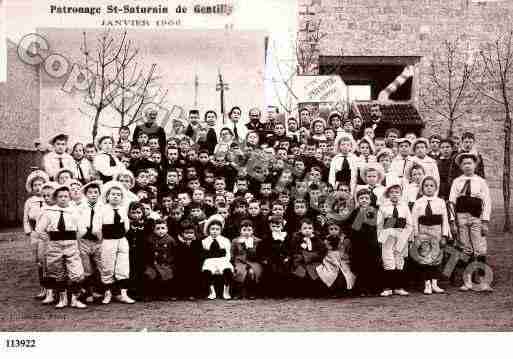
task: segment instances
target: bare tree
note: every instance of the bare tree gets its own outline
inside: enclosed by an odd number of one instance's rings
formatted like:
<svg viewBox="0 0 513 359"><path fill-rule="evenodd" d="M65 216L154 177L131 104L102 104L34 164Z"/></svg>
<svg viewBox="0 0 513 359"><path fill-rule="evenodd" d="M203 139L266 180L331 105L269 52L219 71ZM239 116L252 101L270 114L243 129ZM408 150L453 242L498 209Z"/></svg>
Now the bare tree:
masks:
<svg viewBox="0 0 513 359"><path fill-rule="evenodd" d="M429 68L429 72L427 76L428 83L424 88L423 93L420 97L423 105L428 111L438 114L449 123L447 135L450 138L453 134L455 122L465 114L464 109L478 98L477 93L471 86L472 80L476 73L476 62L472 59L466 59L466 54L462 51L460 42L457 40L446 40L443 42L440 50L436 52L430 62Z"/></svg>
<svg viewBox="0 0 513 359"><path fill-rule="evenodd" d="M511 196L511 140L512 134L511 101L513 94L513 89L512 85L513 75L513 29L509 32L498 36L494 42L489 42L482 47L479 53L482 71L482 75L480 81L475 84L477 89L481 94L492 102L501 106L504 112L504 143L503 178L502 183L505 215L504 232L511 232L510 204Z"/></svg>
<svg viewBox="0 0 513 359"><path fill-rule="evenodd" d="M134 124L139 118L144 107L150 104L161 105L164 101L168 91L157 85L156 82L159 78L156 73L157 66L154 62L148 72L145 76L141 76L137 86L134 90L135 98L130 114L130 119L126 125Z"/></svg>
<svg viewBox="0 0 513 359"><path fill-rule="evenodd" d="M120 126L125 126L125 119L135 103L135 95L133 88L137 86L142 76L142 72L138 70L137 64L134 60L140 50L132 48L132 40L127 41L120 55L120 57L116 62L116 70L119 74L118 79L116 83L119 89L119 96L117 96L116 100L111 103L112 107L120 114Z"/></svg>
<svg viewBox="0 0 513 359"><path fill-rule="evenodd" d="M101 113L106 107L110 105L115 98L119 93L119 88L116 84L120 73L117 71L116 64L120 57L120 55L125 46L126 38L126 31L124 31L119 42L110 34L110 31L104 31L97 39L96 49L90 52L87 45L86 32L83 32L83 43L81 50L84 57L85 67L90 70L93 75L93 82L86 91L85 98L85 103L93 109L92 120L93 120L92 133L93 141L98 133L98 126Z"/></svg>
<svg viewBox="0 0 513 359"><path fill-rule="evenodd" d="M329 34L322 30L322 19L318 18L305 21L301 29L297 34L294 46L295 52L295 59L294 63L289 65L280 61L274 56L279 77L277 78L273 77L272 81L275 97L284 111L289 115L297 109L297 105L300 100L294 90L293 82L296 76L318 74L320 69L319 64L319 50L321 41ZM339 56L330 64L323 67L323 73L338 75L343 65L342 57L343 53L341 49ZM285 90L285 95L279 92L278 84L281 84Z"/></svg>

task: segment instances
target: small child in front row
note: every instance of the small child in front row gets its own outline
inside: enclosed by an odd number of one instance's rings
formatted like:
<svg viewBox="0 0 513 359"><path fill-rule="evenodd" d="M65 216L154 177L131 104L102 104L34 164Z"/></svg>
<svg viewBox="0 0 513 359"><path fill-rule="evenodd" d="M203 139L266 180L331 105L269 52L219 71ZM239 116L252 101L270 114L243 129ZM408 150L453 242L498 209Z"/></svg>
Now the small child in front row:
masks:
<svg viewBox="0 0 513 359"><path fill-rule="evenodd" d="M252 299L256 297L258 292L260 282L262 277L263 267L261 262L263 258L263 246L262 239L254 236L254 225L250 220L244 219L240 225L240 236L235 238L232 243L232 259L234 266L234 285L240 293L241 297L248 297Z"/></svg>
<svg viewBox="0 0 513 359"><path fill-rule="evenodd" d="M325 240L325 244L327 248L327 252L320 265L316 267L317 275L318 273L320 279L330 291L334 295L338 295L338 292L343 290L348 291L353 288L355 281L355 276L352 272L349 263L349 241L341 231L339 225L335 223L330 223L328 228L330 233Z"/></svg>
<svg viewBox="0 0 513 359"><path fill-rule="evenodd" d="M215 281L216 277L222 276L223 282L223 298L227 300L231 299L230 292L230 287L233 277L233 273L234 269L231 263L231 244L229 239L221 235L224 225L224 218L217 214L207 218L204 228L204 234L207 236L201 241L202 246L201 257L203 261L201 268L209 289L208 299L212 300L217 298L215 287Z"/></svg>
<svg viewBox="0 0 513 359"><path fill-rule="evenodd" d="M317 281L319 277L317 273L316 268L321 262L326 252L324 244L314 232L313 221L307 218L302 220L299 231L294 234L288 246L289 248L288 255L291 266L291 273L295 287L293 291L301 296L306 295L318 295L319 286Z"/></svg>
<svg viewBox="0 0 513 359"><path fill-rule="evenodd" d="M201 297L201 263L200 254L202 249L201 242L198 238L196 227L190 220L185 220L180 223L179 234L177 237L176 254L176 294L179 298L193 300Z"/></svg>
<svg viewBox="0 0 513 359"><path fill-rule="evenodd" d="M431 176L425 176L421 183L421 189L422 197L416 200L412 210L412 214L414 241L410 253L412 258L421 266L420 268L425 285L424 294L440 293L444 293L444 290L438 286L438 279L440 275L440 267L443 257L443 252L441 249L446 242L449 234L449 228L448 215L445 201L437 196L438 185L435 178Z"/></svg>
<svg viewBox="0 0 513 359"><path fill-rule="evenodd" d="M266 259L263 261L266 266L265 273L266 293L272 297L285 297L288 293L288 289L287 285L288 281L288 263L286 263L289 238L287 233L284 229L284 221L282 217L278 216L271 216L269 220L269 226L270 236L266 244Z"/></svg>
<svg viewBox="0 0 513 359"><path fill-rule="evenodd" d="M402 186L398 183L392 183L386 189L384 195L388 200L379 208L377 218L377 229L378 241L381 245L381 254L384 271L383 277L384 289L381 295L385 297L394 294L404 296L410 294L404 289L405 277L403 272L404 262L404 257L407 256L408 243L412 230L412 220L409 208L406 204L400 201L402 194Z"/></svg>
<svg viewBox="0 0 513 359"><path fill-rule="evenodd" d="M356 286L358 293L362 296L378 294L379 278L381 271L380 256L376 230L377 210L372 204L372 192L367 188L362 188L356 194L357 206L350 215L344 222L343 227L350 226L351 249L352 265L356 277Z"/></svg>
<svg viewBox="0 0 513 359"><path fill-rule="evenodd" d="M174 281L176 269L176 250L177 244L175 239L168 234L167 222L163 220L157 220L154 224L153 233L146 238L144 251L145 255L144 286L146 292L145 295L150 295L157 298L162 297L175 299L176 291L174 287Z"/></svg>

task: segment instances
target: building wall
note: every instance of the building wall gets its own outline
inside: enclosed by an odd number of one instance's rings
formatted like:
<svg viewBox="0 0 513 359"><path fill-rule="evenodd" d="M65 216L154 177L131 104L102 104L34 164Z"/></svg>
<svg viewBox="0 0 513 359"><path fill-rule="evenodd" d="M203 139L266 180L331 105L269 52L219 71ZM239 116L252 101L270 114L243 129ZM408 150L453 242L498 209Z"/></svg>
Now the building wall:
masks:
<svg viewBox="0 0 513 359"><path fill-rule="evenodd" d="M513 1L435 0L300 0L299 13L300 30L306 39L305 22L309 20L321 22L321 32L326 34L319 43L317 54L331 56L420 56L422 60L416 65L413 98L426 122L425 136L435 133L445 134L448 128L447 122L440 116L427 111L419 100L419 95L426 86L430 60L445 40L459 39L466 53L474 52L484 42L495 40L498 33L510 28L513 9ZM482 97L478 102L465 108L465 115L456 123L455 132L459 134L466 130L470 130L477 134L478 148L484 155L487 176L492 187L501 187L502 173L498 168L502 168L503 158L503 114L498 107Z"/></svg>
<svg viewBox="0 0 513 359"><path fill-rule="evenodd" d="M20 61L17 54L17 45L9 40L7 43L7 81L0 84L0 148L9 148L34 150L34 140L39 137L39 80L38 69L32 66L27 65Z"/></svg>
<svg viewBox="0 0 513 359"><path fill-rule="evenodd" d="M22 63L18 58L16 45L8 40L7 45L7 81L0 84L0 228L20 225L22 220L24 200L28 197L25 188L25 179L31 171L33 166L39 166L41 161L41 153L36 151L34 147L34 140L39 137L39 79L37 69Z"/></svg>

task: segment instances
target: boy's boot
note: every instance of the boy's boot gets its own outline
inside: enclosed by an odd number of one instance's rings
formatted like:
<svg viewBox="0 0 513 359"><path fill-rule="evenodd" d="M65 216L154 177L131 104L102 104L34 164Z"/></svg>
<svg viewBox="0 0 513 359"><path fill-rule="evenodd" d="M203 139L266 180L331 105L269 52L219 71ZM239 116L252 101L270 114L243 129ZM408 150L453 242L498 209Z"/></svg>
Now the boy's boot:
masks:
<svg viewBox="0 0 513 359"><path fill-rule="evenodd" d="M432 285L430 280L425 280L425 283L424 294L429 295L433 293L433 290Z"/></svg>
<svg viewBox="0 0 513 359"><path fill-rule="evenodd" d="M432 279L431 282L432 291L435 293L444 293L445 291L445 290L439 287L437 281L437 279Z"/></svg>
<svg viewBox="0 0 513 359"><path fill-rule="evenodd" d="M208 299L212 300L216 299L216 294L214 285L210 285L209 290L209 292Z"/></svg>
<svg viewBox="0 0 513 359"><path fill-rule="evenodd" d="M83 303L78 299L76 294L72 294L71 297L71 307L80 309L84 309L87 308L87 305Z"/></svg>
<svg viewBox="0 0 513 359"><path fill-rule="evenodd" d="M68 301L67 292L66 290L63 290L59 291L59 301L55 308L60 309L64 308L68 306Z"/></svg>
<svg viewBox="0 0 513 359"><path fill-rule="evenodd" d="M473 286L472 281L471 274L469 273L464 273L463 276L463 285L458 289L461 291L466 291L471 290Z"/></svg>
<svg viewBox="0 0 513 359"><path fill-rule="evenodd" d="M134 300L128 296L127 291L127 289L121 289L120 292L121 292L120 294L116 296L116 298L119 302L127 304L131 304L135 303L135 300Z"/></svg>
<svg viewBox="0 0 513 359"><path fill-rule="evenodd" d="M42 304L51 304L53 303L55 299L54 297L54 293L53 289L50 289L50 288L46 290L46 295L42 302Z"/></svg>
<svg viewBox="0 0 513 359"><path fill-rule="evenodd" d="M228 285L224 285L223 292L223 299L227 300L231 299L230 290L230 286Z"/></svg>
<svg viewBox="0 0 513 359"><path fill-rule="evenodd" d="M110 289L110 288L105 290L104 297L102 301L103 304L109 304L112 300L112 293Z"/></svg>
<svg viewBox="0 0 513 359"><path fill-rule="evenodd" d="M46 288L42 287L41 287L39 292L36 296L35 294L35 299L44 299L46 296Z"/></svg>

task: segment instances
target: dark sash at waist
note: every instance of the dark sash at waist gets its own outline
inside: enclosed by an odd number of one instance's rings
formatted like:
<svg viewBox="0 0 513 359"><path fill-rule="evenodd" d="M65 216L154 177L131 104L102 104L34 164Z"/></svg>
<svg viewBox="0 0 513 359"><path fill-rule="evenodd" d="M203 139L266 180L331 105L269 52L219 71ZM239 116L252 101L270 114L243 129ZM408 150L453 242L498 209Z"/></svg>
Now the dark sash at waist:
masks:
<svg viewBox="0 0 513 359"><path fill-rule="evenodd" d="M442 216L443 215L432 215L430 216L423 216L419 217L419 224L428 226L441 225L443 221Z"/></svg>
<svg viewBox="0 0 513 359"><path fill-rule="evenodd" d="M104 224L102 227L102 235L104 239L119 239L124 237L126 233L125 229L124 224L120 223L122 224Z"/></svg>
<svg viewBox="0 0 513 359"><path fill-rule="evenodd" d="M57 241L72 240L76 240L76 236L77 232L75 231L50 231L49 233L48 231L50 241Z"/></svg>

